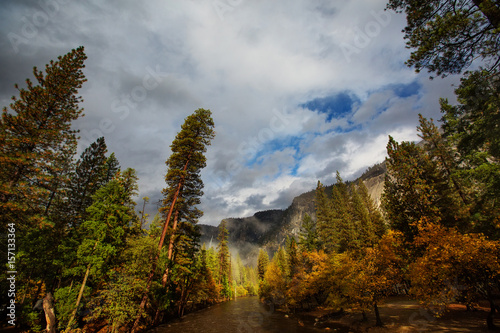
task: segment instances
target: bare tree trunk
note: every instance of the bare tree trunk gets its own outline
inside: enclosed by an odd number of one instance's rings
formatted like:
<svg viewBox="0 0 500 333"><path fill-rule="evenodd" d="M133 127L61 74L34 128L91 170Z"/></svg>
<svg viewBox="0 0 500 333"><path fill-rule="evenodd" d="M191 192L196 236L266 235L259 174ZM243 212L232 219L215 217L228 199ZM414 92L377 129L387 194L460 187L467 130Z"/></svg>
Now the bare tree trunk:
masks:
<svg viewBox="0 0 500 333"><path fill-rule="evenodd" d="M56 319L54 307L53 302L54 304L54 299L51 293L49 291L45 297L44 296L43 303L43 308L45 313L46 323L47 321L46 332L49 333L56 333Z"/></svg>

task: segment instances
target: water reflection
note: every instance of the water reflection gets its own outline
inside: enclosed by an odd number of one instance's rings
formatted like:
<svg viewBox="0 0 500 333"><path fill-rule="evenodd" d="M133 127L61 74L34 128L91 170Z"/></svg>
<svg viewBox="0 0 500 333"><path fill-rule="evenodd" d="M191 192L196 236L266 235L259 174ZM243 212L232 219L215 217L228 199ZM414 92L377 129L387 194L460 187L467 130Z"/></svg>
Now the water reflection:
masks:
<svg viewBox="0 0 500 333"><path fill-rule="evenodd" d="M294 332L301 333L325 331L313 327L311 323L303 323L294 317L286 318L283 313L278 313L273 311L273 307L264 307L259 301L257 297L245 297L236 300L218 304L206 309L193 313L187 315L182 318L158 327L149 332L163 333L174 332L188 333L211 332L217 333L222 332L240 332L244 333L277 332L283 333L288 332ZM337 330L338 333L344 330Z"/></svg>

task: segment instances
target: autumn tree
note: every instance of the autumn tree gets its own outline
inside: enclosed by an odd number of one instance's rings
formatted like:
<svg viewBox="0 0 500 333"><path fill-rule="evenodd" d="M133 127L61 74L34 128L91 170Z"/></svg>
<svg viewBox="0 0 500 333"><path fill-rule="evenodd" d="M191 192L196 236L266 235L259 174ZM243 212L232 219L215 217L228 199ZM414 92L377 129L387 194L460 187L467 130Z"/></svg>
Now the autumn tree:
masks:
<svg viewBox="0 0 500 333"><path fill-rule="evenodd" d="M478 296L490 301L490 311L487 317L487 324L489 329L495 329L493 320L496 307L494 292L498 286L497 282L500 276L500 242L488 240L484 235L472 233L464 234L458 232L456 228L448 228L428 219L423 219L418 223L419 235L415 240L424 250L423 255L410 265L411 292L422 300L438 314L444 312L448 304L459 301L469 304L476 302Z"/></svg>
<svg viewBox="0 0 500 333"><path fill-rule="evenodd" d="M489 0L472 0L462 1L440 0L425 1L409 0L389 0L387 7L398 12L405 12L407 20L407 25L404 30L407 46L413 50L407 64L414 67L418 71L425 68L439 75L456 74L469 67L476 58L480 58L490 72L498 68L499 63L500 45L499 38L500 30L500 6L497 1Z"/></svg>

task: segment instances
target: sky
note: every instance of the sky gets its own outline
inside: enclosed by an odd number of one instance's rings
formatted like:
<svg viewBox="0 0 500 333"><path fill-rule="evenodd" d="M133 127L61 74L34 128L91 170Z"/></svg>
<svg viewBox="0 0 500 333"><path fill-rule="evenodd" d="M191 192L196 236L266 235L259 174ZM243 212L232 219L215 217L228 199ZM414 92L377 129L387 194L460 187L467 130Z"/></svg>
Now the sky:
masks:
<svg viewBox="0 0 500 333"><path fill-rule="evenodd" d="M80 133L78 154L99 137L104 135L109 151L115 153L122 168L135 168L139 178L138 210L142 208L142 197L150 197L147 212L154 214L165 186L166 162L170 154L170 145L186 117L199 108L211 109L215 125L216 136L206 151L207 165L201 174L205 186L200 209L205 212L199 223L218 225L223 218L249 216L260 210L285 209L297 195L315 188L318 180L327 185L334 183L337 170L344 180L354 180L369 167L384 160L389 135L400 141L417 141L418 114L439 120L439 101L441 97L454 101L454 87L459 81L458 77L429 79L429 72L416 73L404 64L411 51L405 47L402 30L406 21L404 15L384 10L387 0L275 0L152 0L144 1L122 0L39 0L7 0L0 3L0 106L8 106L12 95L17 95L14 83L24 84L26 78L33 79L32 66L42 68L51 60L83 45L88 57L84 71L87 81L79 92L83 99L84 116L72 124Z"/></svg>

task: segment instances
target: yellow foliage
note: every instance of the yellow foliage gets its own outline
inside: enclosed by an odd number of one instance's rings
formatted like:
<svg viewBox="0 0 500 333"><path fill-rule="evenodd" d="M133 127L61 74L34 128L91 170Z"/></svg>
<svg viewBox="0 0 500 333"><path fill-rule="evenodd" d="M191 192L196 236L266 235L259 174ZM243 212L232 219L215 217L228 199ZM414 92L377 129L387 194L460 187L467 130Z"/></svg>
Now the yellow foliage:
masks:
<svg viewBox="0 0 500 333"><path fill-rule="evenodd" d="M424 251L423 255L410 265L410 277L412 285L411 292L421 299L426 305L434 309L437 314L442 313L446 308L447 304L459 300L469 303L479 294L485 297L488 290L494 281L500 277L500 242L488 240L483 234L462 234L453 228L449 228L427 221L423 221L419 225L419 234L415 241Z"/></svg>

